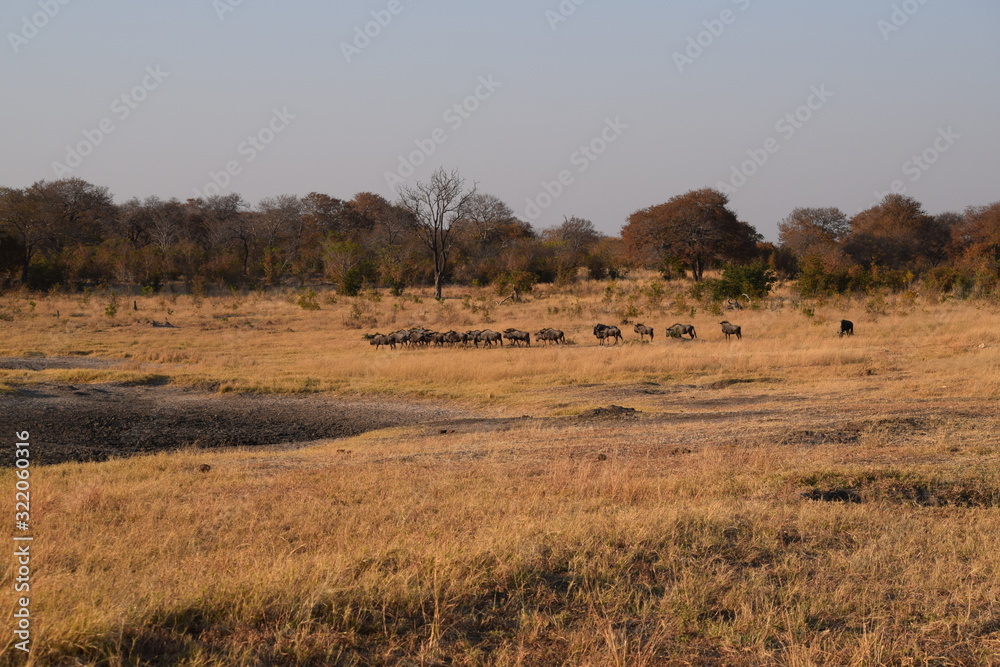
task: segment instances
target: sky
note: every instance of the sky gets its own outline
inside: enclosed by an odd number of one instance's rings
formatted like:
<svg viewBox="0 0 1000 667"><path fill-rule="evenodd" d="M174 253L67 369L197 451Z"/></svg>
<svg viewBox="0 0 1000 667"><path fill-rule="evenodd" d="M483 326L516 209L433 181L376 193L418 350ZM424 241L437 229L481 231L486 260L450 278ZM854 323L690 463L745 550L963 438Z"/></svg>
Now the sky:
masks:
<svg viewBox="0 0 1000 667"><path fill-rule="evenodd" d="M129 0L6 0L0 8L0 75L5 99L0 108L0 186L25 187L37 181L75 176L109 188L118 202L153 195L179 199L238 191L252 204L268 196L321 192L345 199L365 190L394 199L396 186L427 180L437 167L458 171L481 191L496 195L540 229L574 215L590 219L604 233L617 235L631 213L692 189L716 187L730 194L732 207L769 240L777 240L777 224L795 208L837 206L852 216L893 190L915 197L932 214L1000 201L998 174L1000 99L1000 4L993 0L715 0L703 2L672 0L384 0L356 1L176 0L170 3Z"/></svg>

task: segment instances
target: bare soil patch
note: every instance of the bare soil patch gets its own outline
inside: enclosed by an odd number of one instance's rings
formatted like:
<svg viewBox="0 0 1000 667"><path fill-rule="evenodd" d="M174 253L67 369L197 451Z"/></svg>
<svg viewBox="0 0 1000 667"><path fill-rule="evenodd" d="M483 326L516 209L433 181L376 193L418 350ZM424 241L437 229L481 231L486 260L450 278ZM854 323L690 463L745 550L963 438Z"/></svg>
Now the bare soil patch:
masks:
<svg viewBox="0 0 1000 667"><path fill-rule="evenodd" d="M290 396L220 395L168 386L76 385L39 384L0 398L0 410L12 428L30 430L38 464L47 465L73 461L96 461L189 447L207 448L267 446L353 436L373 430L465 416L460 410L400 401L350 401L321 396ZM52 359L37 360L51 364Z"/></svg>

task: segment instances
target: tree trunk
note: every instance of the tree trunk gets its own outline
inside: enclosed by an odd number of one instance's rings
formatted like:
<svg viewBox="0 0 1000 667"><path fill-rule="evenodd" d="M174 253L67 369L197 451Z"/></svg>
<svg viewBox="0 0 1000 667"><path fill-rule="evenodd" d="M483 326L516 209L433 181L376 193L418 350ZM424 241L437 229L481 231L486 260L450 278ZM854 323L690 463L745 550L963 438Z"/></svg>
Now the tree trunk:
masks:
<svg viewBox="0 0 1000 667"><path fill-rule="evenodd" d="M437 251L435 258L434 285L435 285L435 299L440 300L443 298L442 292L443 288L443 278L446 270L447 258L445 252Z"/></svg>
<svg viewBox="0 0 1000 667"><path fill-rule="evenodd" d="M24 259L22 267L22 271L21 280L22 285L27 286L28 284L31 257L32 255L30 251L26 251L24 254Z"/></svg>

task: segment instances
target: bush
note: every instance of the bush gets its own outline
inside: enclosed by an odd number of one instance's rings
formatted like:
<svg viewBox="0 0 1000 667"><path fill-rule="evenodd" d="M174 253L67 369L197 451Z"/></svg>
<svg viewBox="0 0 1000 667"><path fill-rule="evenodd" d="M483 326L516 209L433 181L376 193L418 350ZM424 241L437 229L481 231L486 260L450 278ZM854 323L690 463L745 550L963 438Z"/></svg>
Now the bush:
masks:
<svg viewBox="0 0 1000 667"><path fill-rule="evenodd" d="M109 318L113 318L117 315L120 305L120 298L114 291L110 291L108 297L108 301L105 307L105 313Z"/></svg>
<svg viewBox="0 0 1000 667"><path fill-rule="evenodd" d="M310 289L300 294L297 304L302 308L306 310L320 310L320 306L315 290Z"/></svg>
<svg viewBox="0 0 1000 667"><path fill-rule="evenodd" d="M497 295L504 295L509 294L515 291L519 293L530 293L537 282L537 275L526 271L513 271L511 272L503 273L494 280L494 289Z"/></svg>
<svg viewBox="0 0 1000 667"><path fill-rule="evenodd" d="M725 268L721 278L704 281L711 292L714 300L719 301L729 299L736 299L743 295L757 300L765 298L770 292L777 279L775 273L765 264L758 262L753 264L738 266L732 266Z"/></svg>

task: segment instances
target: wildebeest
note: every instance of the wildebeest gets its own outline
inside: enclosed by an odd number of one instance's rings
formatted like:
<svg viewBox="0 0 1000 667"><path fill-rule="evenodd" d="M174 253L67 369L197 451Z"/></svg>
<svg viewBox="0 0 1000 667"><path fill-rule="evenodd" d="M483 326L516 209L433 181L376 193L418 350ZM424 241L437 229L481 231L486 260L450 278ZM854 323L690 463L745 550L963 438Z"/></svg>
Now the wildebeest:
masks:
<svg viewBox="0 0 1000 667"><path fill-rule="evenodd" d="M393 350L395 347L395 340L387 336L377 332L369 337L369 344L375 346L377 351L382 346L388 346Z"/></svg>
<svg viewBox="0 0 1000 667"><path fill-rule="evenodd" d="M461 335L461 342L466 346L471 342L478 348L479 335L483 332L478 330L474 330L472 331L468 331L462 334Z"/></svg>
<svg viewBox="0 0 1000 667"><path fill-rule="evenodd" d="M685 335L689 335L693 339L697 338L697 337L694 325L676 323L667 329L667 335L671 337L679 338Z"/></svg>
<svg viewBox="0 0 1000 667"><path fill-rule="evenodd" d="M405 330L400 330L392 333L387 336L392 344L392 348L397 344L404 345L409 343L409 331Z"/></svg>
<svg viewBox="0 0 1000 667"><path fill-rule="evenodd" d="M529 347L531 346L530 337L530 333L523 331L510 328L504 331L503 337L508 339L512 345L516 346L523 342Z"/></svg>
<svg viewBox="0 0 1000 667"><path fill-rule="evenodd" d="M485 347L491 347L495 344L499 344L503 348L503 342L501 333L488 329L479 333L476 340L477 342L482 341Z"/></svg>
<svg viewBox="0 0 1000 667"><path fill-rule="evenodd" d="M594 328L593 333L602 346L608 338L615 339L615 344L622 340L621 330L615 326L610 326L602 324L597 324Z"/></svg>
<svg viewBox="0 0 1000 667"><path fill-rule="evenodd" d="M852 321L844 319L845 320L841 320L839 337L845 335L853 336L854 330L854 326Z"/></svg>
<svg viewBox="0 0 1000 667"><path fill-rule="evenodd" d="M640 340L644 340L645 336L649 336L652 342L654 338L654 328L637 323L634 327L634 332L640 334Z"/></svg>
<svg viewBox="0 0 1000 667"><path fill-rule="evenodd" d="M727 341L729 340L731 335L736 335L737 339L741 340L742 337L741 332L741 327L737 325L732 324L727 321L723 321L719 323L722 325L722 331L725 335Z"/></svg>
<svg viewBox="0 0 1000 667"><path fill-rule="evenodd" d="M409 332L408 339L410 345L415 345L420 344L425 345L431 342L431 332L415 329Z"/></svg>
<svg viewBox="0 0 1000 667"><path fill-rule="evenodd" d="M544 341L547 344L551 343L556 344L562 343L565 344L565 337L563 331L550 328L545 328L535 333L536 340Z"/></svg>

